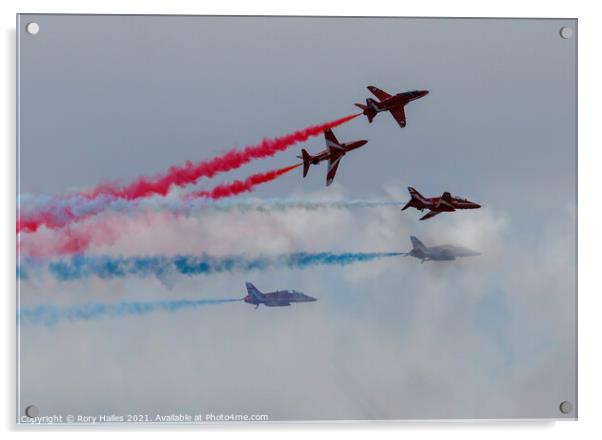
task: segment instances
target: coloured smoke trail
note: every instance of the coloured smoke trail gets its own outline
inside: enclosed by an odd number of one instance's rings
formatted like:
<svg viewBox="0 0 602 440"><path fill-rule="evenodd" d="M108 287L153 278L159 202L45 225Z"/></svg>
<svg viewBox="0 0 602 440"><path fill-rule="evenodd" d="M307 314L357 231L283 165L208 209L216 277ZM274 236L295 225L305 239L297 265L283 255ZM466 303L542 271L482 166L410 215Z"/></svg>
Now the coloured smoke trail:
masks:
<svg viewBox="0 0 602 440"><path fill-rule="evenodd" d="M272 181L285 174L302 165L302 163L283 168L262 173L253 174L244 180L239 180L226 184L220 185L209 191L198 191L190 193L186 198L209 198L215 200L221 199L222 198L235 196L244 192L250 192L254 190L255 186Z"/></svg>
<svg viewBox="0 0 602 440"><path fill-rule="evenodd" d="M220 273L260 271L277 268L292 269L303 269L319 265L342 266L402 255L398 252L352 252L340 253L324 252L316 253L299 252L272 256L266 255L251 257L244 255L219 256L201 255L197 256L185 255L170 257L166 256L114 257L102 256L101 257L78 255L65 260L53 261L47 264L47 268L50 274L60 281L69 281L88 278L95 276L103 279L124 278L129 276L146 277L153 276L160 279L171 274L177 274L190 276L209 275ZM25 258L17 270L17 275L22 279L28 279L30 274L37 273L46 265L43 261Z"/></svg>
<svg viewBox="0 0 602 440"><path fill-rule="evenodd" d="M166 174L153 177L141 177L129 185L122 187L109 184L100 185L93 190L84 194L90 199L102 194L111 195L127 199L136 199L156 194L166 195L173 186L184 186L196 183L199 178L204 177L210 178L217 174L233 170L256 159L267 158L285 150L298 143L305 141L310 137L320 135L327 129L339 126L361 115L362 114L352 114L336 120L308 127L277 138L265 138L259 144L248 146L241 150L233 149L222 155L209 160L195 163L188 161L184 166L172 166Z"/></svg>
<svg viewBox="0 0 602 440"><path fill-rule="evenodd" d="M202 177L211 178L217 174L227 172L238 168L254 160L269 157L311 137L322 134L325 129L337 127L355 118L361 114L352 114L336 120L298 130L290 134L275 138L266 138L256 145L247 146L241 150L233 149L221 155L211 159L194 163L190 161L181 166L173 166L164 174L151 177L141 177L125 187L114 184L102 184L90 191L74 195L87 199L95 199L102 196L109 196L122 199L133 200L157 195L166 196L173 186L181 187L194 184ZM73 221L79 217L67 207L56 209L52 204L44 211L24 212L19 213L16 228L17 232L35 232L42 225L52 228L61 227ZM98 204L96 212L89 212L83 216L88 217L97 213L102 209L102 204ZM61 202L59 197L56 203L60 206Z"/></svg>
<svg viewBox="0 0 602 440"><path fill-rule="evenodd" d="M86 222L70 224L58 230L47 231L37 234L26 234L18 236L18 252L23 256L41 257L64 256L82 253L93 247L104 247L114 245L122 238L142 225L146 227L155 219L170 222L175 221L179 218L200 218L213 212L256 212L268 215L293 210L313 211L328 209L342 209L346 210L367 209L390 206L398 206L404 202L381 200L365 200L361 199L341 200L315 200L298 198L288 199L232 199L226 198L215 200L204 198L174 198L153 197L153 198L130 201L122 199L103 200L106 214ZM99 199L93 200L79 199L68 207L77 214L84 214L96 209ZM46 204L46 197L30 197L29 204Z"/></svg>
<svg viewBox="0 0 602 440"><path fill-rule="evenodd" d="M38 202L38 209L21 212L17 228L21 225L22 230L32 232L37 230L42 223L49 229L59 229L74 223L86 220L105 211L110 210L127 213L141 204L139 199L129 200L118 197L105 195L90 199L78 196L60 200L53 200L41 197L42 202ZM239 180L218 186L209 191L198 191L186 195L184 199L210 198L215 200L240 194L244 192L252 192L256 186L270 182L302 165L301 163L286 167L262 173L256 173L243 180Z"/></svg>
<svg viewBox="0 0 602 440"><path fill-rule="evenodd" d="M249 180L252 185L257 176L271 175L272 171L251 176L243 181L234 181L229 188L220 186L211 191L201 192L196 198L194 193L187 194L181 198L154 197L134 200L128 200L110 196L101 196L94 199L88 199L78 196L57 200L44 196L24 196L24 204L29 207L28 211L21 213L21 225L32 223L35 230L43 223L49 229L59 229L74 223L80 222L106 211L121 213L126 215L148 211L167 211L173 215L192 216L197 215L202 211L212 210L221 211L282 211L292 209L312 210L327 209L359 209L401 205L406 201L371 200L361 199L341 200L279 199L239 199L227 201L220 197L214 198L214 203L206 197L213 191L226 194L230 197L255 188L248 188Z"/></svg>
<svg viewBox="0 0 602 440"><path fill-rule="evenodd" d="M240 301L242 299L216 299L196 300L183 299L177 300L123 302L113 303L91 303L75 306L67 306L43 305L21 308L17 315L18 323L26 325L40 325L51 326L63 321L73 322L93 320L104 317L142 316L153 312L174 312L185 309L193 309L208 305L214 305Z"/></svg>

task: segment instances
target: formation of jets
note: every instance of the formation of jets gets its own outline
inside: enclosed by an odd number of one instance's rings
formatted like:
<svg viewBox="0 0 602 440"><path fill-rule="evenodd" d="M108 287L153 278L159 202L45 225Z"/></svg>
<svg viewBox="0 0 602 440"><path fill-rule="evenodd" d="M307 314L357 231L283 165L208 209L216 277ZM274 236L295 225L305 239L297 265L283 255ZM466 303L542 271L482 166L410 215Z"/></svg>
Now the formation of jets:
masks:
<svg viewBox="0 0 602 440"><path fill-rule="evenodd" d="M367 86L367 88L379 101L370 98L366 98L366 105L356 103L371 124L376 115L381 112L390 112L400 127L404 128L406 124L405 106L412 101L419 99L429 94L429 90L413 90L399 93L392 95L374 86ZM342 157L348 152L363 146L369 141L361 140L346 142L339 142L331 129L326 129L324 133L326 149L312 156L306 149L301 149L301 155L296 156L303 161L303 179L307 176L310 166L318 164L323 161L328 161L326 180L326 187L332 184ZM453 196L447 191L438 197L425 198L413 188L408 187L412 199L402 208L402 211L412 207L421 211L428 209L428 213L420 218L420 220L427 220L443 212L452 212L463 209L479 209L481 205L463 198Z"/></svg>
<svg viewBox="0 0 602 440"><path fill-rule="evenodd" d="M371 123L376 115L381 112L390 112L393 117L402 128L406 126L405 106L410 102L428 95L429 91L425 90L416 90L399 93L392 95L374 86L367 86L368 90L379 100L377 101L372 98L366 98L366 105L356 103L355 105L362 109L362 114L367 116L369 123ZM365 145L368 141L364 140L341 143L337 140L332 130L329 129L324 132L327 149L313 156L312 156L304 148L298 158L303 160L303 178L307 176L310 165L316 165L322 161L328 160L328 165L326 181L326 186L329 186L334 180L340 160L347 152Z"/></svg>
<svg viewBox="0 0 602 440"><path fill-rule="evenodd" d="M428 247L415 236L410 236L412 248L409 252L400 253L403 256L411 256L420 260L421 264L427 261L452 261L462 257L480 256L479 252L460 246L447 244ZM291 306L292 303L299 303L314 302L318 299L304 293L293 290L282 290L264 293L260 291L251 282L246 282L247 294L243 299L244 302L254 305L256 310L262 304L268 307L280 307Z"/></svg>
<svg viewBox="0 0 602 440"><path fill-rule="evenodd" d="M426 95L430 92L426 90L413 90L392 95L374 86L367 86L368 90L378 99L366 98L366 105L356 103L371 124L377 114L383 112L389 112L402 129L406 126L405 105ZM330 186L335 177L338 167L343 156L350 151L360 148L366 144L367 140L360 140L345 142L339 142L331 129L326 129L324 133L326 149L312 156L306 149L301 149L301 155L296 156L303 161L303 179L307 176L310 166L317 165L323 161L327 161L328 165L326 177L326 186ZM479 209L481 205L464 198L454 196L446 190L441 196L433 197L425 197L412 187L408 187L411 198L401 210L412 208L422 211L429 210L419 220L426 220L445 212L453 212L466 209ZM423 263L427 261L451 261L461 257L477 256L481 253L463 247L450 244L427 247L416 236L411 236L412 249L400 255L418 258ZM246 282L247 294L243 299L247 303L255 305L256 310L261 304L270 307L278 307L289 306L293 303L313 302L318 299L300 292L286 290L262 293L252 283Z"/></svg>

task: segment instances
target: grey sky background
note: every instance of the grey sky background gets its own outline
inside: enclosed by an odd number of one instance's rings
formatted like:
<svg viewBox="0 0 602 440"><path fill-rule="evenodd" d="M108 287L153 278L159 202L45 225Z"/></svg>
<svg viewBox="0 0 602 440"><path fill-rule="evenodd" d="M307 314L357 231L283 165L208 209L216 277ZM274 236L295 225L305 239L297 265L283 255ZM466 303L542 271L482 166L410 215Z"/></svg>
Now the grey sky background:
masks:
<svg viewBox="0 0 602 440"><path fill-rule="evenodd" d="M209 213L193 220L152 215L127 220L108 213L98 219L128 230L113 246L93 248L91 253L117 255L200 253L211 254L340 250L393 251L410 249L409 235L418 235L426 244L457 243L482 251L481 257L444 264L420 264L412 259L390 260L339 268L327 267L175 279L168 283L150 279L59 283L42 273L21 285L24 304L194 297L243 297L244 280L252 281L261 289L294 288L319 298L319 302L277 310L252 308L237 303L191 311L21 330L21 404L35 403L44 413L211 412L268 413L272 419L559 418L558 403L576 398L575 315L576 128L575 87L576 39L562 40L557 31L571 20L500 20L172 17L20 16L20 180L22 194L61 194L105 181L124 181L162 171L171 165L211 157L233 146L241 146L355 112L353 105L369 96L365 86L371 84L390 92L427 88L432 93L406 107L408 126L401 130L389 115L380 114L371 125L362 117L334 130L340 140L369 139L367 146L345 157L332 187L324 188L325 165L313 167L304 181L297 170L259 189L249 197L384 198L406 201L408 184L430 197L446 190L482 203L483 209L418 222L419 213L390 207L361 211L286 212L270 214ZM300 146L198 185L203 188L295 162ZM41 25L38 36L25 34L23 26L33 19ZM325 148L318 136L304 144L311 153ZM52 239L52 233L42 232L39 240Z"/></svg>

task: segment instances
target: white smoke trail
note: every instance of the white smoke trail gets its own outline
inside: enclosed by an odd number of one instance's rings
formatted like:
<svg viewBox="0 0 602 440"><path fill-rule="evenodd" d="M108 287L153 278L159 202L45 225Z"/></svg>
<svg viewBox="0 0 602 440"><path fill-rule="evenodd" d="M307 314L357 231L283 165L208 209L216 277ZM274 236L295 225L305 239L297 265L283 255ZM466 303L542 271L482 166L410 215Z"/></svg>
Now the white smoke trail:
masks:
<svg viewBox="0 0 602 440"><path fill-rule="evenodd" d="M404 202L385 200L368 200L362 199L340 200L314 200L289 198L285 199L247 199L233 198L215 201L204 199L197 199L170 197L154 197L134 200L130 200L109 196L101 196L91 199L80 196L72 196L58 199L54 197L22 195L20 199L21 212L20 219L25 222L30 218L39 217L39 213L43 212L47 222L55 227L62 227L74 221L83 220L96 215L104 211L109 211L125 214L141 213L150 211L161 212L166 211L179 216L197 216L206 211L254 211L259 212L282 211L294 209L305 210L338 209L358 209L400 205Z"/></svg>

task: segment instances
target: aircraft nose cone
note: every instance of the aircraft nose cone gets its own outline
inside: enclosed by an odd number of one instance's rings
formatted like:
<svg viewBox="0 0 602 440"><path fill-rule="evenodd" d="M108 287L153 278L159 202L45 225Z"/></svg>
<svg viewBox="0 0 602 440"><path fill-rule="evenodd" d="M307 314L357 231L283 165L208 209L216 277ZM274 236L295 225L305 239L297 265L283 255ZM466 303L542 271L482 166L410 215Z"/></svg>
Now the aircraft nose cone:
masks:
<svg viewBox="0 0 602 440"><path fill-rule="evenodd" d="M317 301L317 298L312 297L308 295L306 295L307 301L312 302Z"/></svg>

